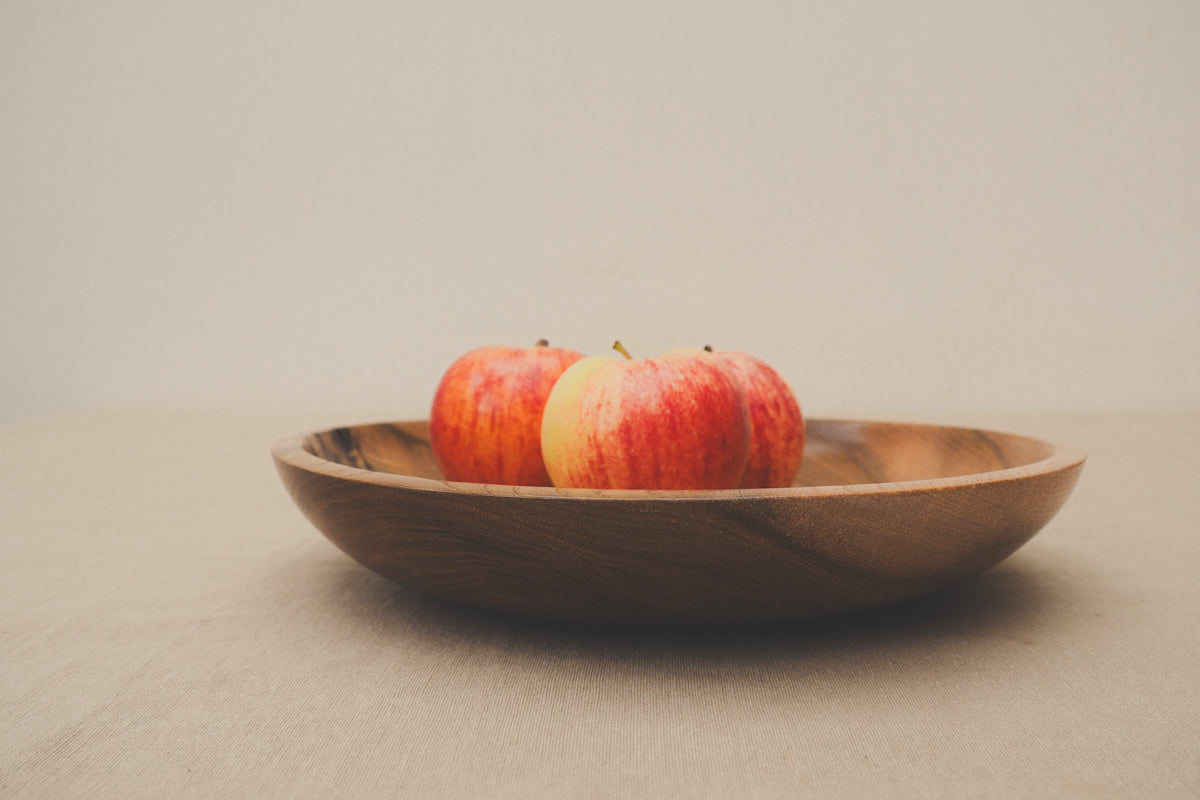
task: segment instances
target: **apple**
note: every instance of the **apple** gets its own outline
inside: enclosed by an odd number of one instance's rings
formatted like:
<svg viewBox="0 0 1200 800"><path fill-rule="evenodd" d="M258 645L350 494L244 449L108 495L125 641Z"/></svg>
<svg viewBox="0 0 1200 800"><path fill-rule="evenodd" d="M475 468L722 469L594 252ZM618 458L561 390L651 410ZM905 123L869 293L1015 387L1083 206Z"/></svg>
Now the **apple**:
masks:
<svg viewBox="0 0 1200 800"><path fill-rule="evenodd" d="M735 351L716 351L712 354L740 383L746 396L752 424L752 437L746 468L741 483L741 488L787 487L793 485L802 460L805 441L805 422L798 402L791 388L773 367L753 356Z"/></svg>
<svg viewBox="0 0 1200 800"><path fill-rule="evenodd" d="M750 445L751 423L745 394L736 380L713 355L698 348L679 348L651 358L633 359L619 342L614 346L624 357L595 356L579 360L563 373L547 400L542 423L542 451L548 473L555 487L614 489L733 489L740 483Z"/></svg>
<svg viewBox="0 0 1200 800"><path fill-rule="evenodd" d="M456 360L444 374L435 393L430 416L430 442L434 456L447 480L518 485L550 485L541 452L542 409L553 386L567 368L584 357L580 352L551 346L543 339L531 348L492 346L475 349Z"/></svg>

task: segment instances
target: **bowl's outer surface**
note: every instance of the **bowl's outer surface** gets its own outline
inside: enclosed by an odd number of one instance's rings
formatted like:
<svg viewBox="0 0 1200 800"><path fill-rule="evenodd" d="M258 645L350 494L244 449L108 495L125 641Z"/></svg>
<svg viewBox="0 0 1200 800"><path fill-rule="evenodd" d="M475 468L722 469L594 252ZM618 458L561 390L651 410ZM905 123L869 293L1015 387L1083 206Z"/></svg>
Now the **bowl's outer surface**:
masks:
<svg viewBox="0 0 1200 800"><path fill-rule="evenodd" d="M611 492L457 483L442 481L428 444L425 422L387 423L341 428L279 442L272 451L283 482L302 512L339 548L376 573L430 594L469 605L546 618L617 624L737 624L822 616L888 604L945 586L1000 562L1041 529L1064 504L1080 476L1086 456L1074 448L1013 435L962 428L875 422L810 420L804 466L794 488L715 492Z"/></svg>

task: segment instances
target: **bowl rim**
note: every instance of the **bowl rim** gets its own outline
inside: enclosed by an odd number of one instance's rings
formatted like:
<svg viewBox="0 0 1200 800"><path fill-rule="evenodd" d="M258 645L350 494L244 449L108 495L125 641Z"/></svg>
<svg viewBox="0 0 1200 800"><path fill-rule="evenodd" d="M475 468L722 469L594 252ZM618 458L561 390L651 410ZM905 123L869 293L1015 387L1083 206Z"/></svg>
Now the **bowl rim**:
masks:
<svg viewBox="0 0 1200 800"><path fill-rule="evenodd" d="M1024 439L1050 448L1046 456L1033 462L1004 469L935 478L888 482L750 489L682 490L584 489L464 482L364 469L325 459L305 449L304 444L310 437L341 428L419 424L426 420L404 420L361 423L290 435L276 441L270 449L276 462L307 472L332 478L413 491L491 496L618 501L627 500L680 501L746 500L791 498L800 499L853 496L907 494L1024 480L1056 473L1082 465L1087 459L1086 452L1071 444L1003 431L965 426L863 419L815 418L808 421L842 424L877 425L881 424L969 431Z"/></svg>

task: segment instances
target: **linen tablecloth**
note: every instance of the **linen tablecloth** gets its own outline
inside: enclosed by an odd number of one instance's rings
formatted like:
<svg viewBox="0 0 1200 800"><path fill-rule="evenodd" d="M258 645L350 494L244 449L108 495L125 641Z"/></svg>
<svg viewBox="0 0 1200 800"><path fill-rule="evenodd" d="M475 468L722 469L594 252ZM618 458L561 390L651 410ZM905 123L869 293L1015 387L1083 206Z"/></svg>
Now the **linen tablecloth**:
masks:
<svg viewBox="0 0 1200 800"><path fill-rule="evenodd" d="M1041 534L1001 565L955 588L891 609L825 621L727 630L623 630L510 618L431 600L377 577L341 554L307 523L286 495L270 463L269 445L288 433L372 419L332 419L325 415L81 410L13 422L0 428L0 797L881 797L1200 797L1200 461L1200 414L993 415L959 422L1069 441L1091 457L1073 498Z"/></svg>

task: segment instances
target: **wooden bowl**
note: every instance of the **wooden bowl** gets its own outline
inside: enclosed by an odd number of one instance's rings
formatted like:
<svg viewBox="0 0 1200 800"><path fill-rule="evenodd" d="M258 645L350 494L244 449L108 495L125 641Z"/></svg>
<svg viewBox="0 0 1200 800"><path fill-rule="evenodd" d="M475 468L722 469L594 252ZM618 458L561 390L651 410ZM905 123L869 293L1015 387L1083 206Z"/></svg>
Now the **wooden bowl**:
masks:
<svg viewBox="0 0 1200 800"><path fill-rule="evenodd" d="M956 427L810 419L805 459L795 486L781 489L709 491L576 490L443 481L430 451L427 422L369 424L292 437L276 444L272 453L286 488L307 518L344 552L379 574L429 594L470 605L524 615L600 623L655 625L739 624L821 616L889 604L946 586L998 563L1031 538L1064 505L1082 470L1086 455L1074 448L1016 435Z"/></svg>

